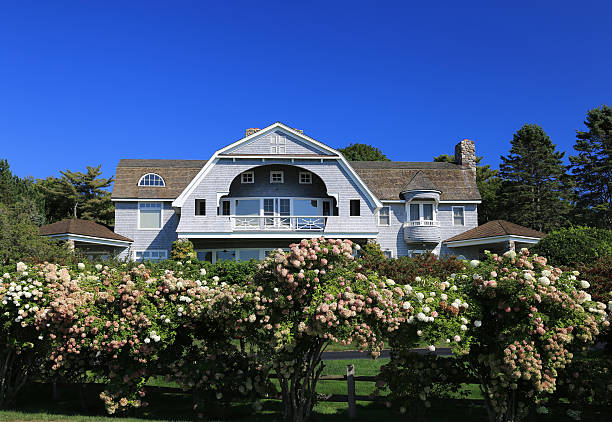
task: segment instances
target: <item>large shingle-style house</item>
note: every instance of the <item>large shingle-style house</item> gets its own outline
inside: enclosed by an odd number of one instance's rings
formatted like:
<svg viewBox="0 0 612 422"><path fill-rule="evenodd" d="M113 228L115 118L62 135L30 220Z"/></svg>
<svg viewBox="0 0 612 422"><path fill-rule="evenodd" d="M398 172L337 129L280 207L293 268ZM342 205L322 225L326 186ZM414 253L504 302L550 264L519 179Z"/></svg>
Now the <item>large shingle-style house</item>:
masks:
<svg viewBox="0 0 612 422"><path fill-rule="evenodd" d="M443 242L477 226L477 207L481 199L475 182L475 151L473 142L464 139L455 147L455 163L423 162L348 162L338 151L282 123L275 123L263 129L250 129L243 138L218 150L209 160L123 159L118 164L112 196L115 206L115 233L134 240L120 255L131 259L162 259L168 257L173 240L184 238L194 242L200 260L210 260L263 258L267 252L303 238L319 236L347 238L360 242L377 241L388 256L400 256L431 251L437 254L473 256L475 249Z"/></svg>

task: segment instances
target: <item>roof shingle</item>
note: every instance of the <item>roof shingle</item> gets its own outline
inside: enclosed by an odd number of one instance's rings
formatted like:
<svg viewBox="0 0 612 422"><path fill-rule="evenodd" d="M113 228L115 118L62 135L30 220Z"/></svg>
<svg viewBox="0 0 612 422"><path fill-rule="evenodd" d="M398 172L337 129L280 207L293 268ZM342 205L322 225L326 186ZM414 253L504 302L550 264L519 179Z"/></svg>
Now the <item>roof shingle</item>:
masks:
<svg viewBox="0 0 612 422"><path fill-rule="evenodd" d="M511 235L538 238L542 238L546 236L546 234L542 232L503 220L493 220L477 227L447 239L443 242L448 242L464 240L468 240L500 236Z"/></svg>
<svg viewBox="0 0 612 422"><path fill-rule="evenodd" d="M39 229L39 234L44 236L63 234L74 234L122 241L133 242L131 239L115 233L103 225L88 220L76 219L64 219L64 220L46 225L41 226Z"/></svg>

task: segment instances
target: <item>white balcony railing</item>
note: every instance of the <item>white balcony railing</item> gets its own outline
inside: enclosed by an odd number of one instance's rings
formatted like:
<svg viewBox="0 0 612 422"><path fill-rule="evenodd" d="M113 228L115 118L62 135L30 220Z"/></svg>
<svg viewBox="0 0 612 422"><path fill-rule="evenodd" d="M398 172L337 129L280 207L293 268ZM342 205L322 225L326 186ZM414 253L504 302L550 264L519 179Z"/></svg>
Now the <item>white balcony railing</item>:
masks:
<svg viewBox="0 0 612 422"><path fill-rule="evenodd" d="M440 225L439 221L429 220L418 220L416 221L410 221L405 223L406 226L413 227L422 227L424 226L439 227Z"/></svg>
<svg viewBox="0 0 612 422"><path fill-rule="evenodd" d="M321 216L230 216L233 230L285 230L290 231L294 230L298 231L323 231L325 228L327 217Z"/></svg>

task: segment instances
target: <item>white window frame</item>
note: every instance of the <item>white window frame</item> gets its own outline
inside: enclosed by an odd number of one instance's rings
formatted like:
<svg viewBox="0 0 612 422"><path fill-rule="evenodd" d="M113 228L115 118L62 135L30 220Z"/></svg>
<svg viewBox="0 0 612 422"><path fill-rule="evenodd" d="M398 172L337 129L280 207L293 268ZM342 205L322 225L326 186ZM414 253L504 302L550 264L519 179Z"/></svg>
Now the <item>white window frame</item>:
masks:
<svg viewBox="0 0 612 422"><path fill-rule="evenodd" d="M283 184L284 182L284 171L270 171L270 183L273 184ZM280 181L274 180L274 176L277 176L280 175Z"/></svg>
<svg viewBox="0 0 612 422"><path fill-rule="evenodd" d="M133 260L137 262L141 262L137 257L138 252L139 253L147 253L157 252L161 254L163 253L163 259L160 255L160 259L156 261L151 260L151 261L156 262L158 262L162 260L167 260L168 258L168 251L163 249L145 249L143 250L134 250L133 253L133 257L132 255ZM145 258L144 260L143 258L142 262L146 262Z"/></svg>
<svg viewBox="0 0 612 422"><path fill-rule="evenodd" d="M139 187L165 187L165 182L163 178L158 174L154 173L147 173L140 178L138 184ZM161 185L143 184L144 183L147 176L155 176L160 178L162 184Z"/></svg>
<svg viewBox="0 0 612 422"><path fill-rule="evenodd" d="M392 249L387 248L382 250L383 254L385 257L386 258L394 258L394 254ZM389 256L387 256L387 253L389 253Z"/></svg>
<svg viewBox="0 0 612 422"><path fill-rule="evenodd" d="M203 249L195 250L197 257L197 253L201 253L212 252L212 262L214 265L217 261L217 252L222 251L234 252L234 261L240 262L240 250L248 250L250 251L257 250L259 254L259 260L265 259L268 253L274 250L276 250L279 248L268 248L270 247L262 248L236 248L234 247L230 248ZM282 247L283 251L288 251L289 249Z"/></svg>
<svg viewBox="0 0 612 422"><path fill-rule="evenodd" d="M390 226L391 220L391 207L389 206L384 206L380 208L378 212L378 225L381 226ZM381 211L386 208L388 211L386 217L388 218L388 222L386 223L381 223Z"/></svg>
<svg viewBox="0 0 612 422"><path fill-rule="evenodd" d="M406 213L407 219L405 220L409 222L420 221L437 221L438 208L436 203L429 202L410 201L406 203ZM424 217L424 205L432 205L432 220L426 220ZM411 205L419 205L419 219L417 220L412 219L411 210Z"/></svg>
<svg viewBox="0 0 612 422"><path fill-rule="evenodd" d="M430 250L424 249L415 249L413 250L409 250L409 256L414 258L415 256L419 255L423 255L429 253L427 252L431 252L434 253Z"/></svg>
<svg viewBox="0 0 612 422"><path fill-rule="evenodd" d="M298 179L299 184L312 184L312 172L305 171L307 172L299 172ZM304 176L308 179L304 181L303 182L302 178Z"/></svg>
<svg viewBox="0 0 612 422"><path fill-rule="evenodd" d="M465 218L466 218L465 213L465 207L463 206L453 206L451 207L451 211L452 225L454 226L461 227L465 227L466 223ZM459 208L462 209L463 224L455 224L454 211L455 208Z"/></svg>
<svg viewBox="0 0 612 422"><path fill-rule="evenodd" d="M285 137L277 135L275 135L270 138L270 153L273 154L286 154L286 141Z"/></svg>
<svg viewBox="0 0 612 422"><path fill-rule="evenodd" d="M254 171L246 171L242 173L241 174L241 184L253 184L255 181ZM251 181L248 180L249 178L246 176L250 176L250 180Z"/></svg>
<svg viewBox="0 0 612 422"><path fill-rule="evenodd" d="M137 226L138 230L161 231L164 225L164 209L163 202L147 201L138 202L137 222ZM160 228L142 228L140 225L140 219L141 221L140 214L141 208L145 208L143 204L158 204L160 211ZM153 208L152 206L148 208Z"/></svg>

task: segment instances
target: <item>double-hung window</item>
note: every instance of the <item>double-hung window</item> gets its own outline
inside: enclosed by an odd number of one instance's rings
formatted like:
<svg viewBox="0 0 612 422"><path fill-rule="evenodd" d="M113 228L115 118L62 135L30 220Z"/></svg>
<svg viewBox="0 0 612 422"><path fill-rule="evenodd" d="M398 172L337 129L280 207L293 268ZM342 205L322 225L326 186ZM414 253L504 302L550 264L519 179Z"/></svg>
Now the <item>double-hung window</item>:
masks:
<svg viewBox="0 0 612 422"><path fill-rule="evenodd" d="M456 226L463 226L465 225L464 212L464 207L458 207L452 207L453 215L453 225Z"/></svg>
<svg viewBox="0 0 612 422"><path fill-rule="evenodd" d="M204 199L195 199L195 215L204 216L206 215L206 200Z"/></svg>
<svg viewBox="0 0 612 422"><path fill-rule="evenodd" d="M351 199L350 202L350 216L360 216L360 200L358 199Z"/></svg>
<svg viewBox="0 0 612 422"><path fill-rule="evenodd" d="M390 207L386 206L387 207L382 207L379 211L379 225L383 226L390 225Z"/></svg>
<svg viewBox="0 0 612 422"><path fill-rule="evenodd" d="M139 208L138 225L139 229L161 229L162 225L162 203L158 202L139 202Z"/></svg>

